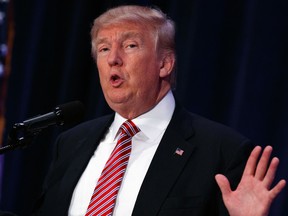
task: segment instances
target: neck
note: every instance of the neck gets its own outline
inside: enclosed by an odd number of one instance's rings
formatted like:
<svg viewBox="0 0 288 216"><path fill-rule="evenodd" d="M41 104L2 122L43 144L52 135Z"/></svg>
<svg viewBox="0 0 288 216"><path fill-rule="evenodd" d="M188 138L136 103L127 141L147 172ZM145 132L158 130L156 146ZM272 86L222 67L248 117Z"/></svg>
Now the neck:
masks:
<svg viewBox="0 0 288 216"><path fill-rule="evenodd" d="M166 95L170 90L170 86L169 88L165 89L165 91L162 90L158 96L152 103L148 104L145 105L147 106L141 105L139 106L135 105L131 105L128 107L133 107L133 109L128 109L122 106L118 111L116 109L115 111L124 118L128 119L132 119L136 118L141 115L147 112L148 112L156 106Z"/></svg>

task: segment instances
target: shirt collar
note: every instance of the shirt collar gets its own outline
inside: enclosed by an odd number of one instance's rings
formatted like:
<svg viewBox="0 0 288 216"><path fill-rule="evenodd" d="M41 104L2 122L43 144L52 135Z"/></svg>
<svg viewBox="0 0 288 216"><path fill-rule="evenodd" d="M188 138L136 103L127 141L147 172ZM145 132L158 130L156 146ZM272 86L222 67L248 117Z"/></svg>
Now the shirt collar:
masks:
<svg viewBox="0 0 288 216"><path fill-rule="evenodd" d="M140 136L144 139L148 139L152 141L158 137L167 127L172 117L175 107L175 100L171 90L165 95L165 96L154 108L132 120L139 128L142 131L136 135ZM116 139L120 127L127 119L124 118L117 113L116 113L112 124L110 128L112 133L112 138Z"/></svg>

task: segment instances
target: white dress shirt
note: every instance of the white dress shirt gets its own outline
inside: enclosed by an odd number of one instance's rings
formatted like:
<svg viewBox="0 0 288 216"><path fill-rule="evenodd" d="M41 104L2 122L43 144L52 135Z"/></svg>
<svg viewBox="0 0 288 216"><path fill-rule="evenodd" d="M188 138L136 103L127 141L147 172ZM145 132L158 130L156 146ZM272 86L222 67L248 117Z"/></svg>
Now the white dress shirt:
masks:
<svg viewBox="0 0 288 216"><path fill-rule="evenodd" d="M116 204L114 209L113 216L127 216L131 215L142 183L146 174L153 157L165 131L172 117L175 106L175 101L172 93L170 90L167 95L151 110L132 120L140 129L141 131L132 138L132 149L128 165L117 197ZM116 112L114 120L104 138L100 143L94 153L74 190L68 213L69 216L81 216L85 215L88 206L95 187L103 169L107 161L117 142L120 127L126 120L118 114Z"/></svg>

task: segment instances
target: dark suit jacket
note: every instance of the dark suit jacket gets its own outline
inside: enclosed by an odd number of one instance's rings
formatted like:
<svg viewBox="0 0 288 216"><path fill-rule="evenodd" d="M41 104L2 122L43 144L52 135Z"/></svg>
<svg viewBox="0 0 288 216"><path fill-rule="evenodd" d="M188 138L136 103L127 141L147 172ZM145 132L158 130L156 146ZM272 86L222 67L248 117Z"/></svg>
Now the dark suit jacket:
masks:
<svg viewBox="0 0 288 216"><path fill-rule="evenodd" d="M207 215L215 216L228 214L222 202L221 194L214 177L218 172L226 175L230 181L231 185L235 188L239 181L251 148L250 142L246 138L229 128L196 115L189 113L181 107L177 105L171 121L163 137L152 161L137 198L133 212L133 216L156 216ZM44 188L42 196L37 205L37 215L57 216L67 215L68 210L73 191L82 173L87 165L99 142L113 121L113 114L81 124L65 132L57 138L55 157ZM174 153L177 147L185 151L182 156Z"/></svg>

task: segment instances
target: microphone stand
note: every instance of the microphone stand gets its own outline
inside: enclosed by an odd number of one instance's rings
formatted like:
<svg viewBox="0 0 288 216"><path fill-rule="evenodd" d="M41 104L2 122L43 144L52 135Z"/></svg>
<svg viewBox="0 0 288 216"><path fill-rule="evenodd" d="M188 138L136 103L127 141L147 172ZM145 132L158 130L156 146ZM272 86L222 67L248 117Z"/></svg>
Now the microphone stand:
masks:
<svg viewBox="0 0 288 216"><path fill-rule="evenodd" d="M5 152L10 151L19 148L23 148L27 146L31 143L33 138L38 135L41 131L41 129L33 130L27 130L27 127L23 124L25 123L15 123L12 129L8 135L8 143L7 145L0 148L0 154L7 153Z"/></svg>

